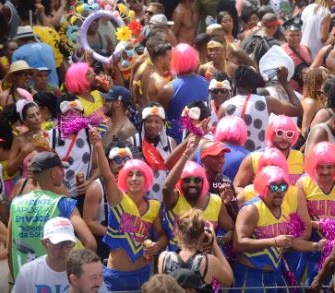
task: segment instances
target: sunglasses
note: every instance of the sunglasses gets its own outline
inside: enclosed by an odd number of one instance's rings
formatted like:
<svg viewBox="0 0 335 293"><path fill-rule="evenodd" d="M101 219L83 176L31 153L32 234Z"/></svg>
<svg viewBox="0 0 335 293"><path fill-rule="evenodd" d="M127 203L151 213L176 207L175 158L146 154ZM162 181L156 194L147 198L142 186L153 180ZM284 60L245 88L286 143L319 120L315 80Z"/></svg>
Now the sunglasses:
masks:
<svg viewBox="0 0 335 293"><path fill-rule="evenodd" d="M146 9L145 14L148 14L149 16L153 16L154 14L155 13L147 10Z"/></svg>
<svg viewBox="0 0 335 293"><path fill-rule="evenodd" d="M155 57L153 58L160 56L165 55L167 51L172 49L172 45L169 43L162 43L164 44L159 44L155 46L152 50L152 57Z"/></svg>
<svg viewBox="0 0 335 293"><path fill-rule="evenodd" d="M123 156L117 156L111 160L116 164L119 165L123 162L128 162L126 161L130 160L130 157L126 156L122 157Z"/></svg>
<svg viewBox="0 0 335 293"><path fill-rule="evenodd" d="M327 93L325 91L321 90L317 90L317 94L320 95L327 95Z"/></svg>
<svg viewBox="0 0 335 293"><path fill-rule="evenodd" d="M188 184L192 182L196 184L197 184L201 183L203 179L201 178L203 177L184 177L186 178L182 178L183 183Z"/></svg>
<svg viewBox="0 0 335 293"><path fill-rule="evenodd" d="M25 77L30 76L33 74L30 72L25 71L21 71L19 72L18 72L14 75L21 76L27 76Z"/></svg>
<svg viewBox="0 0 335 293"><path fill-rule="evenodd" d="M293 138L293 137L295 133L294 131L290 130L284 131L286 130L276 129L275 132L276 136L279 137L283 137L284 135L288 138Z"/></svg>
<svg viewBox="0 0 335 293"><path fill-rule="evenodd" d="M272 192L283 192L287 191L288 187L288 184L284 183L280 184L270 184L268 187L269 191Z"/></svg>
<svg viewBox="0 0 335 293"><path fill-rule="evenodd" d="M50 240L49 243L52 247L53 247L57 249L66 248L73 248L75 245L75 243L71 241L67 241L61 242L57 244L52 244Z"/></svg>
<svg viewBox="0 0 335 293"><path fill-rule="evenodd" d="M229 93L229 91L225 89L214 89L210 91L214 94L220 94L225 95Z"/></svg>

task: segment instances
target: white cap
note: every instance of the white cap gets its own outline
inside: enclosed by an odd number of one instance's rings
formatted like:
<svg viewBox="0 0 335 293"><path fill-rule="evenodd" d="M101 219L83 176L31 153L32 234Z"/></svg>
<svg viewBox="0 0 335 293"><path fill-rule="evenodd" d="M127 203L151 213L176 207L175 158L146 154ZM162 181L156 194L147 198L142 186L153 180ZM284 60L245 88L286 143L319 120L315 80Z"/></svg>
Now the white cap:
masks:
<svg viewBox="0 0 335 293"><path fill-rule="evenodd" d="M150 20L150 24L156 25L160 24L162 25L166 25L170 26L174 25L174 22L172 21L168 21L165 15L163 14L156 14L152 16Z"/></svg>
<svg viewBox="0 0 335 293"><path fill-rule="evenodd" d="M76 242L75 234L74 233L74 229L69 219L61 217L56 217L47 221L44 226L44 230L43 239L49 239L49 241L53 244L57 244L66 241Z"/></svg>

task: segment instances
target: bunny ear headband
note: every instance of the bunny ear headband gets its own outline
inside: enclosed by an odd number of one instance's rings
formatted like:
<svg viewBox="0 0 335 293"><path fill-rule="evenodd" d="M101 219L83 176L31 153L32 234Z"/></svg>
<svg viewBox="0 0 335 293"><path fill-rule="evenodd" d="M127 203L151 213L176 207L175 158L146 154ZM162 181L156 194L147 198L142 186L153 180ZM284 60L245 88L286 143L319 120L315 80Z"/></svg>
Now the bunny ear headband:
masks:
<svg viewBox="0 0 335 293"><path fill-rule="evenodd" d="M16 103L16 111L19 115L21 121L23 120L22 111L26 104L32 103L38 106L33 100L33 98L31 94L26 90L21 88L17 88L17 91L18 93L23 99L18 100Z"/></svg>
<svg viewBox="0 0 335 293"><path fill-rule="evenodd" d="M81 112L83 112L83 107L81 103L77 98L76 100L72 101L63 101L60 105L60 109L63 114L65 113L71 109L75 109Z"/></svg>
<svg viewBox="0 0 335 293"><path fill-rule="evenodd" d="M229 90L231 90L231 86L229 81L228 80L220 81L215 80L217 79L213 79L210 81L209 90L218 89L216 88L221 88Z"/></svg>
<svg viewBox="0 0 335 293"><path fill-rule="evenodd" d="M189 117L190 119L197 120L197 122L200 118L201 112L200 108L196 107L189 108L186 106L183 110L181 116L184 117Z"/></svg>

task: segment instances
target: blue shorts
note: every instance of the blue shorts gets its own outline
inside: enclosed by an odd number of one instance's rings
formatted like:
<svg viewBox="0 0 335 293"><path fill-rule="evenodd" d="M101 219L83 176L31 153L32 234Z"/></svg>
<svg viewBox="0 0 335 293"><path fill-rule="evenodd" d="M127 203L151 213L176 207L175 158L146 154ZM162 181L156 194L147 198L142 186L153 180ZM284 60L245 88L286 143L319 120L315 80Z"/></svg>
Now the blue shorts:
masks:
<svg viewBox="0 0 335 293"><path fill-rule="evenodd" d="M279 270L275 271L265 271L254 268L247 267L237 262L234 266L233 271L235 280L233 288L239 288L241 289L231 290L231 293L243 292L248 293L257 293L261 292L272 293L289 293L286 282L283 276ZM258 287L253 289L252 287ZM279 288L274 288L278 286Z"/></svg>
<svg viewBox="0 0 335 293"><path fill-rule="evenodd" d="M147 265L142 268L132 271L127 272L119 271L106 267L104 267L103 272L104 281L108 290L113 292L114 291L122 291L137 290L141 290L142 284L146 282L150 277L150 265Z"/></svg>

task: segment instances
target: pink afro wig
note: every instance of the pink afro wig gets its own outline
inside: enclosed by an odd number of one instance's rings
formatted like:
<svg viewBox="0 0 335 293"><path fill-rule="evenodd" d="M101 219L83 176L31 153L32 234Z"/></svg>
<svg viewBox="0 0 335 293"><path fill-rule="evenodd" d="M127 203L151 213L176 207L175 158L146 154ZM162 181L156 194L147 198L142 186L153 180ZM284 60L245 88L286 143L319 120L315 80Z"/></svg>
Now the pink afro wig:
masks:
<svg viewBox="0 0 335 293"><path fill-rule="evenodd" d="M127 161L124 166L119 173L118 178L118 187L123 191L128 193L128 189L127 180L129 172L133 170L137 170L141 171L144 175L145 181L144 191L145 193L149 191L152 186L154 179L152 170L144 161L137 159L134 159Z"/></svg>
<svg viewBox="0 0 335 293"><path fill-rule="evenodd" d="M268 147L272 147L273 145L272 140L276 129L280 129L286 131L290 130L294 132L293 140L292 141L292 145L294 145L297 141L299 137L299 131L296 125L290 117L283 115L276 116L272 116L269 122L265 138L265 146Z"/></svg>
<svg viewBox="0 0 335 293"><path fill-rule="evenodd" d="M247 128L245 123L243 119L237 116L233 115L228 115L230 116L224 116L219 122L216 128L215 135L215 140L220 142L236 144L242 146L244 145L247 137Z"/></svg>
<svg viewBox="0 0 335 293"><path fill-rule="evenodd" d="M88 64L83 62L78 62L80 63L75 63L70 66L67 71L65 75L65 85L67 89L67 90L73 94L77 94L88 91L90 89L90 85L88 80L87 79L86 75L89 71L93 71L93 70Z"/></svg>
<svg viewBox="0 0 335 293"><path fill-rule="evenodd" d="M254 187L255 189L261 197L266 197L268 189L268 186L272 183L276 183L284 181L285 183L289 185L289 178L287 172L286 172L282 169L276 166L265 166L256 176L254 182Z"/></svg>
<svg viewBox="0 0 335 293"><path fill-rule="evenodd" d="M306 171L308 174L312 179L314 182L316 179L316 169L317 167L320 163L333 164L335 165L335 145L331 143L327 142L321 142L317 144L313 147L313 148L307 155L305 159L305 167Z"/></svg>
<svg viewBox="0 0 335 293"><path fill-rule="evenodd" d="M196 50L191 46L185 43L181 43L174 47L172 51L171 62L171 68L177 75L182 74L194 72L197 70L199 63L198 54Z"/></svg>
<svg viewBox="0 0 335 293"><path fill-rule="evenodd" d="M204 168L197 163L193 161L187 161L187 162L182 172L181 176L176 185L176 189L182 190L182 180L183 178L188 177L198 176L203 178L203 183L201 192L201 196L203 196L208 193L209 189L209 185L206 174Z"/></svg>
<svg viewBox="0 0 335 293"><path fill-rule="evenodd" d="M282 152L280 151L276 148L266 148L262 154L259 160L257 168L257 173L262 169L267 166L276 166L282 169L287 173L288 173L288 167L286 159Z"/></svg>

